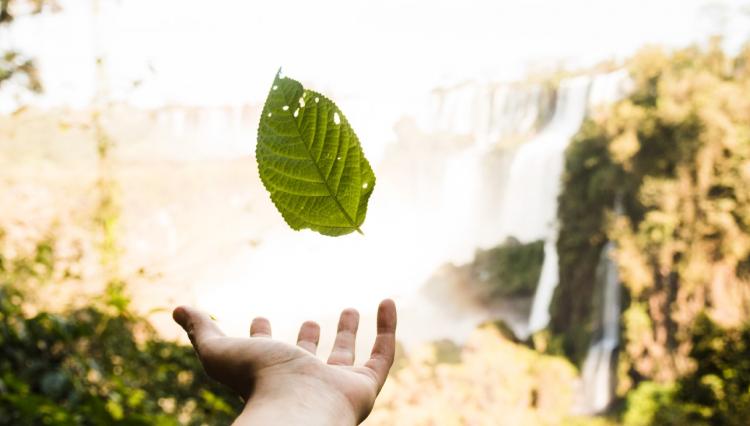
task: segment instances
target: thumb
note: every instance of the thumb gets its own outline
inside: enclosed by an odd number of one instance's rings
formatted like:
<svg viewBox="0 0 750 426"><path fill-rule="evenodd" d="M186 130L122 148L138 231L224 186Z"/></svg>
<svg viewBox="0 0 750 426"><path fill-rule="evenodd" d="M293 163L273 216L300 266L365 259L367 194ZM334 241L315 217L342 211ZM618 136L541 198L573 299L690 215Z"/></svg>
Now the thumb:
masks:
<svg viewBox="0 0 750 426"><path fill-rule="evenodd" d="M186 306L179 306L173 312L173 318L186 332L193 346L198 350L203 341L212 337L220 337L224 335L215 322L205 313Z"/></svg>

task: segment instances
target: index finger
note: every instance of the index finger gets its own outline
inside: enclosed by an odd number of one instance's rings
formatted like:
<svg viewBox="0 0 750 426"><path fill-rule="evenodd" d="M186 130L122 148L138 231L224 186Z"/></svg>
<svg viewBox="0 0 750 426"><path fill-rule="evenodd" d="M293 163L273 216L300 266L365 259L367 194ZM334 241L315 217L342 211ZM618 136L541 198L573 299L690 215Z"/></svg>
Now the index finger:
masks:
<svg viewBox="0 0 750 426"><path fill-rule="evenodd" d="M396 343L395 338L395 333L397 322L397 316L395 304L392 299L386 299L381 302L378 309L377 320L377 334L370 358L364 366L374 372L378 383L378 390L382 387L386 379L394 360Z"/></svg>

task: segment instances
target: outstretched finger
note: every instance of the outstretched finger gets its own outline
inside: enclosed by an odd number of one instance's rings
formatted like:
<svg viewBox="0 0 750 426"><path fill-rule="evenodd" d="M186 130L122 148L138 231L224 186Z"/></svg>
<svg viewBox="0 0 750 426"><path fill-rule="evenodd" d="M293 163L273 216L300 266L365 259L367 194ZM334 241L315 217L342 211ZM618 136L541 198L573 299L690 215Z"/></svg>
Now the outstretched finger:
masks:
<svg viewBox="0 0 750 426"><path fill-rule="evenodd" d="M320 336L320 328L318 324L312 321L307 321L302 324L298 336L297 345L314 355L316 352Z"/></svg>
<svg viewBox="0 0 750 426"><path fill-rule="evenodd" d="M377 320L377 336L372 351L370 359L365 363L365 367L370 369L375 375L379 389L383 386L394 360L396 344L395 333L397 322L397 316L395 304L392 299L386 299L381 302L378 309Z"/></svg>
<svg viewBox="0 0 750 426"><path fill-rule="evenodd" d="M213 337L220 337L225 335L219 328L215 321L210 318L207 314L187 306L179 306L173 312L173 318L186 332L195 349L200 352L202 343L207 339Z"/></svg>
<svg viewBox="0 0 750 426"><path fill-rule="evenodd" d="M250 337L271 337L271 325L269 320L263 317L257 317L252 320L250 331Z"/></svg>
<svg viewBox="0 0 750 426"><path fill-rule="evenodd" d="M359 313L354 309L349 308L344 310L341 314L338 326L338 330L332 351L327 362L333 365L352 365L354 361L354 352L356 336L359 322Z"/></svg>

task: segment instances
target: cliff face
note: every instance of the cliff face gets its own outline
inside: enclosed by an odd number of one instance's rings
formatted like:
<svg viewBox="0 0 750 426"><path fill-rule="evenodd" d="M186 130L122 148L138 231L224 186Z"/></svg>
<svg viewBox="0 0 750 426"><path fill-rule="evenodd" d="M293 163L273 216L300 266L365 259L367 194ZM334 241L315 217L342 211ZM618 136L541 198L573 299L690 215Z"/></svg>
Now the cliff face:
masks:
<svg viewBox="0 0 750 426"><path fill-rule="evenodd" d="M553 299L551 328L569 357L580 363L596 330L593 319L597 313L595 277L597 260L607 239L616 242L615 258L625 294L622 317L623 337L619 358L620 392L627 390L634 380L649 379L668 383L692 369L693 362L689 356L693 324L698 315L705 312L713 321L728 327L750 319L750 47L735 57L727 57L715 44L705 49L691 48L671 53L653 49L644 50L631 61L632 94L626 99L591 115L566 152L564 187L560 199L558 215L561 226L558 244L560 256L560 283ZM623 213L616 215L613 211L616 196L622 200Z"/></svg>

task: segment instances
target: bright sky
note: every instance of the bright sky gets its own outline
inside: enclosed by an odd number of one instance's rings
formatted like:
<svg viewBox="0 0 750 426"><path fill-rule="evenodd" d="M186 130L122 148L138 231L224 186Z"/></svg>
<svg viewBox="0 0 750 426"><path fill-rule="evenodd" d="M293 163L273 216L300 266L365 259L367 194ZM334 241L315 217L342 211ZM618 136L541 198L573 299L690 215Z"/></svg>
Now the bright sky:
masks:
<svg viewBox="0 0 750 426"><path fill-rule="evenodd" d="M98 23L92 18L93 0L61 0L63 13L18 21L11 32L0 33L0 47L15 47L38 57L47 90L41 104L85 106L94 94L94 51L104 52L112 95L145 107L172 104L218 105L262 102L275 71L282 65L287 75L312 84L319 90L341 96L385 99L424 92L439 84L473 78L493 80L521 78L528 66L563 60L570 66L590 64L608 58L626 56L647 42L681 46L720 29L731 35L730 46L750 36L747 14L750 1L664 0L431 0L384 0L374 1L328 0L251 1L239 0L102 0ZM138 90L131 89L133 80L145 81Z"/></svg>

